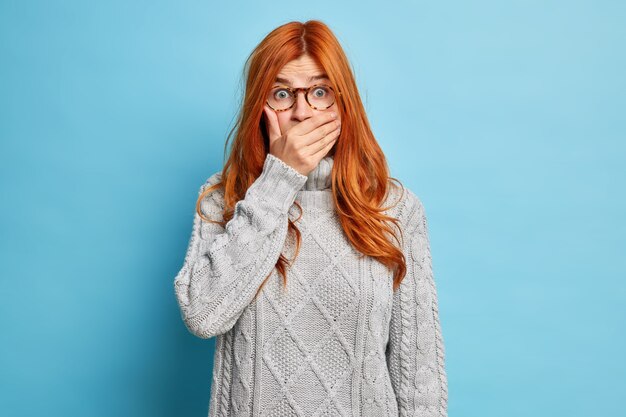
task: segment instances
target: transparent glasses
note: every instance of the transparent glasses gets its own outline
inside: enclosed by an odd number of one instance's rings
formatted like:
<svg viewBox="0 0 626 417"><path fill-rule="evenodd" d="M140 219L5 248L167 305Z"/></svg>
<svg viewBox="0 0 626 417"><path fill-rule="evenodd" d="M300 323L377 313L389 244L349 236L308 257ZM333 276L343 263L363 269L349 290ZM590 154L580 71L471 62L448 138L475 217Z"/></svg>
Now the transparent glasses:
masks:
<svg viewBox="0 0 626 417"><path fill-rule="evenodd" d="M300 91L305 92L305 99L310 107L317 110L323 110L332 106L335 102L335 92L333 88L325 84L316 84L306 88L293 88L283 85L273 87L270 92L267 99L267 103L274 111L285 111L293 107L296 101L296 94ZM337 95L341 95L340 91Z"/></svg>

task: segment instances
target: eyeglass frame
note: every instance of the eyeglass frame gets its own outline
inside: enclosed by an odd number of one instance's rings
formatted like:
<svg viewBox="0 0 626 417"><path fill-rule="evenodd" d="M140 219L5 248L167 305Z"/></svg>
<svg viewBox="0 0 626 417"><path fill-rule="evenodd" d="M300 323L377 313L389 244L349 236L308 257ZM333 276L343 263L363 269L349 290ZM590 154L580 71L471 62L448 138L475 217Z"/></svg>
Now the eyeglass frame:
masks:
<svg viewBox="0 0 626 417"><path fill-rule="evenodd" d="M272 91L273 90L278 87L284 88L290 91L290 92L294 98L292 105L287 108L278 110L273 108L269 103L269 99L266 100L267 105L275 111L279 112L286 111L290 109L296 104L297 100L297 96L300 91L305 91L305 100L309 106L313 109L318 110L325 110L331 107L336 103L337 96L341 96L341 92L339 91L336 92L334 88L327 84L323 83L319 83L308 87L293 88L282 84L272 87ZM335 100L327 107L323 109L317 108L310 103L308 98L308 94L313 87L324 86L331 89L335 95Z"/></svg>

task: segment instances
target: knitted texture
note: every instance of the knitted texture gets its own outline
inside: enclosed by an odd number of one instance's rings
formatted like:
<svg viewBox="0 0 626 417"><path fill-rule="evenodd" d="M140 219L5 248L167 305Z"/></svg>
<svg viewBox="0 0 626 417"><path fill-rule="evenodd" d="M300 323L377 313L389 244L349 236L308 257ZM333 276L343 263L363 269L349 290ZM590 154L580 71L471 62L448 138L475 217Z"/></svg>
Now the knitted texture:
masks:
<svg viewBox="0 0 626 417"><path fill-rule="evenodd" d="M407 188L391 187L385 206L401 201L385 213L400 220L403 234L402 247L407 263L407 274L397 291L392 291L393 272L373 258L363 256L353 248L341 228L332 197L330 178L334 157L326 156L306 177L273 155L268 153L261 174L236 204L233 217L224 227L204 221L195 212L192 232L183 264L174 281L174 289L184 323L190 332L201 338L217 337L208 417L357 416L447 416L447 382L444 364L444 345L440 325L425 211L418 197ZM288 233L288 219L295 221L300 213L294 201L303 207L302 217L296 224L302 234L301 252L287 271L287 287L283 289L282 278L274 267L281 253L291 260L295 253L295 237ZM222 220L223 190L217 189L200 201L203 214L213 220ZM220 172L209 177L198 193L219 181ZM255 299L256 291L269 274L269 279Z"/></svg>

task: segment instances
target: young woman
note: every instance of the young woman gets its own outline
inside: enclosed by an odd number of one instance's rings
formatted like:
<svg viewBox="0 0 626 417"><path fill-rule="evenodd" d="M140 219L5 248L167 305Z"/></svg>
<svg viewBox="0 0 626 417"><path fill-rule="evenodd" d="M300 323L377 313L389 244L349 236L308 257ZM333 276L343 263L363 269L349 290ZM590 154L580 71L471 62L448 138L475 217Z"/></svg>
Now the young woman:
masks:
<svg viewBox="0 0 626 417"><path fill-rule="evenodd" d="M175 278L175 292L186 327L200 338L217 337L208 416L447 416L447 379L425 212L420 199L389 174L383 153L372 133L348 61L336 37L324 23L314 20L284 24L269 33L246 60L246 88L241 109L227 163L200 187L192 233L182 268Z"/></svg>

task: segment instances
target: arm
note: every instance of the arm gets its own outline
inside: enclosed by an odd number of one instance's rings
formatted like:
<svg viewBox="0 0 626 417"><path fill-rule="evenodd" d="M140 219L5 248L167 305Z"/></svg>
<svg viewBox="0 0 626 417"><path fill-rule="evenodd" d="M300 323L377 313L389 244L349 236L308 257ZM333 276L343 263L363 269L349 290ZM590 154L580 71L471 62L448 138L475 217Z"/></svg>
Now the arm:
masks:
<svg viewBox="0 0 626 417"><path fill-rule="evenodd" d="M209 338L229 331L252 300L261 284L274 267L284 246L288 223L288 212L295 199L296 194L306 182L307 178L275 156L267 154L261 174L247 190L244 198L236 203L233 218L224 226L203 221L198 214L194 214L193 229L183 265L174 280L175 293L186 327L195 335L201 338ZM222 220L223 200L223 191L218 189L206 196L201 203L202 213L211 220ZM201 187L200 193L207 187L218 182L220 173L216 173Z"/></svg>
<svg viewBox="0 0 626 417"><path fill-rule="evenodd" d="M403 214L403 246L407 267L407 274L394 295L386 357L391 380L398 403L399 416L447 417L447 378L444 366L444 348L439 319L436 288L433 276L426 215L421 202L410 190L406 189L408 195Z"/></svg>

